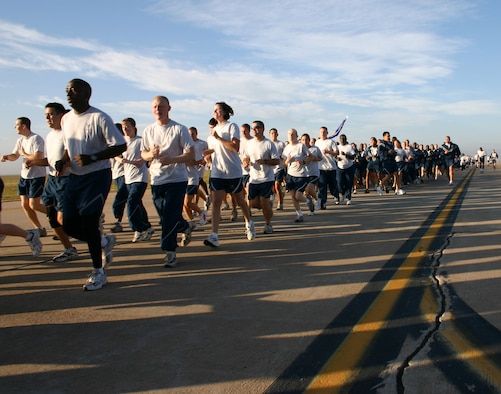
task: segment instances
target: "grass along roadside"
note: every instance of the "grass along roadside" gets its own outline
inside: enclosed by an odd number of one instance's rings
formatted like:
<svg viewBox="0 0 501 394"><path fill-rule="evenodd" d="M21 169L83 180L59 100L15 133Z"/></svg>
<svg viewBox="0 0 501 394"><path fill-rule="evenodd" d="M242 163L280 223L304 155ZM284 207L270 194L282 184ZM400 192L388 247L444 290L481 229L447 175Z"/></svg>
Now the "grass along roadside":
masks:
<svg viewBox="0 0 501 394"><path fill-rule="evenodd" d="M15 175L0 175L4 183L4 189L2 197L2 202L11 202L19 200L18 192L18 188L19 176ZM114 183L112 183L111 192L116 192L116 187Z"/></svg>

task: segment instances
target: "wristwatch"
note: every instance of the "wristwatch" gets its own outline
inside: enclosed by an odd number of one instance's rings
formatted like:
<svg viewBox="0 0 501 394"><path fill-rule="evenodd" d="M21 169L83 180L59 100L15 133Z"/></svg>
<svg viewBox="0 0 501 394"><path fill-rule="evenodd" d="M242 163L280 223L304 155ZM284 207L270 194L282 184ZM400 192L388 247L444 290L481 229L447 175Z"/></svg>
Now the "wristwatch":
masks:
<svg viewBox="0 0 501 394"><path fill-rule="evenodd" d="M95 162L99 159L98 158L97 156L93 154L93 155L90 156L90 158L91 162Z"/></svg>

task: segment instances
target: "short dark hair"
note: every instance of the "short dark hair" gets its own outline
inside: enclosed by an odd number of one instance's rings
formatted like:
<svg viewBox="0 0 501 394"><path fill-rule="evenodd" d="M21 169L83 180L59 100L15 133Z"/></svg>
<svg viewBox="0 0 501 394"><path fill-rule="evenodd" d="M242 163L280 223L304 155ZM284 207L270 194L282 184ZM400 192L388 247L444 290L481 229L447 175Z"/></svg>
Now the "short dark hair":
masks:
<svg viewBox="0 0 501 394"><path fill-rule="evenodd" d="M31 120L29 118L25 117L20 117L16 119L18 119L22 125L24 125L29 129L31 129Z"/></svg>
<svg viewBox="0 0 501 394"><path fill-rule="evenodd" d="M53 102L49 102L51 103L46 104L45 108L50 108L54 109L57 114L64 114L67 112L65 107L61 103Z"/></svg>

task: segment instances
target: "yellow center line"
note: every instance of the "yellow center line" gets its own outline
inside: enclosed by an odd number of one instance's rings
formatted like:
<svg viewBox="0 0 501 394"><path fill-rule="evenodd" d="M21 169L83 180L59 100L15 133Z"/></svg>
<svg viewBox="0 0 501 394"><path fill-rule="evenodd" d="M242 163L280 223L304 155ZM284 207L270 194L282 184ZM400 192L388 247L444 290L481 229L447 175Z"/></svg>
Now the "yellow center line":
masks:
<svg viewBox="0 0 501 394"><path fill-rule="evenodd" d="M346 390L346 386L352 383L360 372L360 369L356 367L363 358L366 352L377 333L385 326L386 320L401 294L411 280L413 274L423 259L427 256L431 244L439 231L444 225L449 214L456 203L467 181L474 173L470 172L460 185L450 200L402 264L385 286L364 314L327 362L319 373L312 381L305 391L307 393L334 393Z"/></svg>

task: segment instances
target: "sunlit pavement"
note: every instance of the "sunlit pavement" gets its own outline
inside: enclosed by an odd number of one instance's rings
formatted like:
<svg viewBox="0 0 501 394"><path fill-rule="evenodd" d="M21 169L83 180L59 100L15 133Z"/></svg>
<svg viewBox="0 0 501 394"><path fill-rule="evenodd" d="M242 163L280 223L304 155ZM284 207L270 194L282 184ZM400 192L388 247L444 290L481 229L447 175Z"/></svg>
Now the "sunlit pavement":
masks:
<svg viewBox="0 0 501 394"><path fill-rule="evenodd" d="M258 235L253 242L245 238L243 221L229 222L230 211L223 211L219 249L205 247L202 240L211 232L208 225L195 232L190 246L178 248L178 268L164 269L159 244L160 231L149 193L144 200L156 232L151 241L131 244L132 231L117 234L114 263L108 271L109 284L97 292L84 292L81 287L92 267L84 244L74 242L82 257L66 264L49 262L62 248L51 236L43 238L44 250L39 258L30 257L25 241L9 237L0 246L0 304L1 318L0 392L166 392L185 393L338 392L493 392L500 391L501 321L499 250L501 226L499 173L489 168L483 173L457 171L455 186L450 188L445 177L408 187L406 196L357 193L351 206L335 206L331 198L327 209L296 224L288 195L284 211L275 211L273 235L262 235L264 224L260 212L253 211ZM29 226L18 203L3 203L2 222ZM111 195L106 207L106 231L112 226Z"/></svg>

